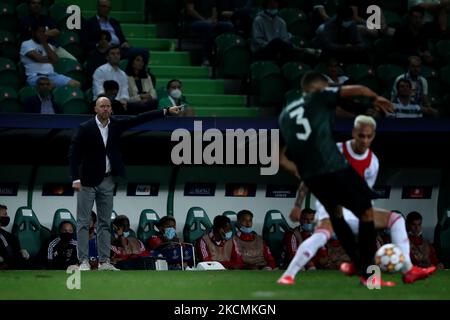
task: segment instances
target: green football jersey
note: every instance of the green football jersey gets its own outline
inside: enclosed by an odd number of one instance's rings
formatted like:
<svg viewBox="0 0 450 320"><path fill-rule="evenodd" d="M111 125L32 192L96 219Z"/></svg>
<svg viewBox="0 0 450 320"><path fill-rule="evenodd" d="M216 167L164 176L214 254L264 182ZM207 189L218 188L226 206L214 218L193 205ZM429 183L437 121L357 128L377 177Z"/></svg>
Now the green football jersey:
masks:
<svg viewBox="0 0 450 320"><path fill-rule="evenodd" d="M334 172L339 170L348 168L349 164L337 147L332 134L332 128L334 120L335 110L338 104L340 97L340 89L337 87L331 87L318 92L313 93L303 97L289 104L281 113L279 119L279 125L282 137L286 146L288 159L290 159L297 165L299 172L303 179Z"/></svg>

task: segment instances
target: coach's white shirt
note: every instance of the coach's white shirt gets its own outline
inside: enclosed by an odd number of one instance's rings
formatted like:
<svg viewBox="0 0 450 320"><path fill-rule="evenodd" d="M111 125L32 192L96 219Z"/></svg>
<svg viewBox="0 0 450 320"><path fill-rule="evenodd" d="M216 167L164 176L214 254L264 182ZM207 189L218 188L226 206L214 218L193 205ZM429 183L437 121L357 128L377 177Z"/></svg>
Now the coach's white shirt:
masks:
<svg viewBox="0 0 450 320"><path fill-rule="evenodd" d="M93 77L93 100L96 100L99 95L104 93L103 85L104 81L113 80L117 82L119 86L119 90L115 100L122 101L129 101L128 80L126 73L118 67L113 67L110 63L106 63L95 70Z"/></svg>

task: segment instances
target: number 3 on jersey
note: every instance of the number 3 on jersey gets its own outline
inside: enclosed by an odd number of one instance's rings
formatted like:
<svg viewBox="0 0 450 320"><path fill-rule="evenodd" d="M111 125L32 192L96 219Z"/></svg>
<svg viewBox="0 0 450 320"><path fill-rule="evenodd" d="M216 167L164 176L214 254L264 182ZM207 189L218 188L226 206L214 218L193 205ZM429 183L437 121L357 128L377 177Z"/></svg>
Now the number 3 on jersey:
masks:
<svg viewBox="0 0 450 320"><path fill-rule="evenodd" d="M311 133L311 127L309 122L308 119L303 117L304 115L304 109L300 104L298 107L291 111L290 111L289 115L291 119L296 118L296 124L303 127L304 129L304 133L297 133L296 136L298 140L306 141L309 137Z"/></svg>

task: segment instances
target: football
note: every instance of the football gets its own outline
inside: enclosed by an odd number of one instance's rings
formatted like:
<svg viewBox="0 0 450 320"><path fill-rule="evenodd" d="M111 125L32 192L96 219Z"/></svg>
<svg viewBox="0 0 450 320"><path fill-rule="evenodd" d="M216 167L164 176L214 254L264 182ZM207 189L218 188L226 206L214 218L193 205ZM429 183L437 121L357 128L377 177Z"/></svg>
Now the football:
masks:
<svg viewBox="0 0 450 320"><path fill-rule="evenodd" d="M379 248L376 253L375 258L375 262L383 271L388 272L399 272L403 268L405 259L403 254L400 248L392 244L386 244Z"/></svg>

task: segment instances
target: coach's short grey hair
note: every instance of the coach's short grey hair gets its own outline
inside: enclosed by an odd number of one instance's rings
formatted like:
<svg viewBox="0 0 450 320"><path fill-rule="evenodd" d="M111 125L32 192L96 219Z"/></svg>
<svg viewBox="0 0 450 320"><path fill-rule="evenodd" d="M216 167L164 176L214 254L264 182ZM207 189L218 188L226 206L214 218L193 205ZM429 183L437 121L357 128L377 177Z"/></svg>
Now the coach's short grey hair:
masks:
<svg viewBox="0 0 450 320"><path fill-rule="evenodd" d="M365 125L369 125L373 127L375 131L377 125L375 120L373 117L364 115L360 115L356 117L354 123L354 128L361 127L359 126Z"/></svg>

